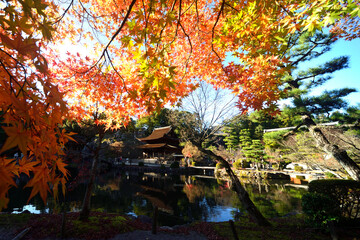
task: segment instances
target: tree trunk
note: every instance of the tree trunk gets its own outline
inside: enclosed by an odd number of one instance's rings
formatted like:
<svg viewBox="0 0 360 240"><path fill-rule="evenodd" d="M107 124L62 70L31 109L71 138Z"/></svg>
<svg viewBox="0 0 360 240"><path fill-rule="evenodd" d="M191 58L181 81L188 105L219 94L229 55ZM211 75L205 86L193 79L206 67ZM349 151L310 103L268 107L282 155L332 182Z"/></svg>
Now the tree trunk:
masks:
<svg viewBox="0 0 360 240"><path fill-rule="evenodd" d="M250 217L257 225L262 226L271 226L270 222L263 216L254 204L250 198L247 192L236 175L234 173L231 168L229 164L223 157L219 156L213 152L212 151L203 149L199 144L193 143L196 146L202 151L207 154L214 157L219 160L221 161L221 162L225 167L226 171L230 178L233 184L235 192L236 192L240 201L243 205L248 213Z"/></svg>
<svg viewBox="0 0 360 240"><path fill-rule="evenodd" d="M83 202L82 209L80 213L79 219L83 221L88 219L90 212L90 202L94 183L97 172L97 167L99 160L99 154L101 147L101 143L104 136L104 131L102 127L100 125L99 130L99 140L97 148L95 149L93 163L92 161L92 165L89 182L87 186L86 191Z"/></svg>
<svg viewBox="0 0 360 240"><path fill-rule="evenodd" d="M360 181L360 167L350 158L345 150L341 149L336 145L331 144L321 130L312 119L308 116L302 116L304 123L308 128L311 134L315 140L318 146L327 153L332 155L352 178L357 181Z"/></svg>

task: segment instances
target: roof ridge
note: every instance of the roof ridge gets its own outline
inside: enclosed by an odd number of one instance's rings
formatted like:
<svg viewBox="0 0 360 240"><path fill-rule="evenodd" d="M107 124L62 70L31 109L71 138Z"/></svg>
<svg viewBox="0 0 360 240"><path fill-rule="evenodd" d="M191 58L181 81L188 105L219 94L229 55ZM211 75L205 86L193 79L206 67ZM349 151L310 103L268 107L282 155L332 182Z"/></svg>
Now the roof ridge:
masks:
<svg viewBox="0 0 360 240"><path fill-rule="evenodd" d="M172 128L172 126L170 125L168 126L155 128L154 127L153 132L155 129L159 129L170 128L168 127Z"/></svg>

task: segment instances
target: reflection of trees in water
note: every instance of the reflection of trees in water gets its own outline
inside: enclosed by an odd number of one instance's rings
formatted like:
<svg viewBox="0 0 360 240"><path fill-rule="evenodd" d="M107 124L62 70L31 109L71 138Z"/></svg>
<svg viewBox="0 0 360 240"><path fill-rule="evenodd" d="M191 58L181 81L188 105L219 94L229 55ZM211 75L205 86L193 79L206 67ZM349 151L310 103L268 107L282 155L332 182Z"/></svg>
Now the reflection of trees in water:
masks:
<svg viewBox="0 0 360 240"><path fill-rule="evenodd" d="M183 191L186 195L190 203L194 203L198 200L205 198L209 200L210 206L220 205L227 206L232 206L232 192L227 185L226 181L219 182L219 183L214 180L208 180L198 179L190 183L184 184Z"/></svg>
<svg viewBox="0 0 360 240"><path fill-rule="evenodd" d="M172 225L199 220L205 220L218 214L217 206L227 206L237 208L241 211L244 212L242 207L233 191L229 189L230 183L222 180L197 178L190 176L170 175L150 173L129 173L113 172L109 174L99 176L91 201L92 210L103 210L107 212L120 213L124 213L133 212L137 215L146 215L151 217L153 213L153 208L156 203L163 203L165 207L172 210L167 212L159 212L159 223L162 225ZM296 189L284 186L284 182L275 184L264 181L262 182L249 182L244 184L251 198L265 216L270 217L280 216L293 211L300 210L301 197L306 190L302 189ZM81 183L73 190L66 195L67 211L76 211L80 209L82 200L85 193L85 184ZM20 208L25 205L30 192L22 189L16 189L10 192L11 196L8 211L12 211L13 208ZM44 206L40 198L34 198L31 203L38 209L50 208L50 212L60 210L49 197L48 206ZM139 196L144 193L148 198Z"/></svg>
<svg viewBox="0 0 360 240"><path fill-rule="evenodd" d="M307 191L304 189L300 189L289 187L285 187L284 183L270 183L265 181L263 182L258 182L246 183L244 184L250 197L254 202L261 212L267 217L279 217L291 212L301 212L301 196ZM234 199L235 203L234 206L236 206L241 210L239 211L244 211L244 209L238 201Z"/></svg>
<svg viewBox="0 0 360 240"><path fill-rule="evenodd" d="M215 180L207 179L206 180L202 179L191 180L193 181L187 181L183 188L183 192L185 193L188 200L195 208L195 209L191 211L199 212L197 218L191 220L202 220L206 221L208 218L217 214L216 206L220 205L223 206L232 206L233 197L234 193L230 190L226 181L220 182L219 183Z"/></svg>

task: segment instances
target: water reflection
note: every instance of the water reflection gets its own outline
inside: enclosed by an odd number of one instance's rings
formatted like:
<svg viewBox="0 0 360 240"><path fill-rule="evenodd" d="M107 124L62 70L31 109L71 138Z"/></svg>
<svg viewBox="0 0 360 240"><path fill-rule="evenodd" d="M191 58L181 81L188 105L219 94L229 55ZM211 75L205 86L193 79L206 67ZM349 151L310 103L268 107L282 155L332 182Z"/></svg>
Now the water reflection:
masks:
<svg viewBox="0 0 360 240"><path fill-rule="evenodd" d="M115 213L129 213L140 215L152 216L155 205L159 208L159 224L168 226L196 221L226 221L234 218L245 213L235 193L231 189L231 183L227 181L221 181L208 176L169 175L152 173L139 173L113 172L98 177L91 203L92 209ZM266 217L277 217L301 211L301 197L306 190L299 188L295 188L285 185L289 182L246 182L242 181L251 198ZM81 202L85 192L85 183L79 182L66 196L67 211L79 211L81 207ZM30 191L17 189L11 191L9 207L6 212L23 211ZM43 205L40 198L34 198L30 203L40 212L59 212L61 204L55 204L53 200L49 199L47 206Z"/></svg>

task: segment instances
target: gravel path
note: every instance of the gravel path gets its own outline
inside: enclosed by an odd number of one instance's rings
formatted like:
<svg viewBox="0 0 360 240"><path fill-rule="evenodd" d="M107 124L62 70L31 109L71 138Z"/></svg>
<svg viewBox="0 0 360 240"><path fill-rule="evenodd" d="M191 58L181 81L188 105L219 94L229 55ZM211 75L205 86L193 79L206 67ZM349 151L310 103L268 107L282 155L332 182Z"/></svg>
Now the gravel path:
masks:
<svg viewBox="0 0 360 240"><path fill-rule="evenodd" d="M15 233L15 229L13 228L9 228L0 226L0 240L9 240L13 239L16 235Z"/></svg>
<svg viewBox="0 0 360 240"><path fill-rule="evenodd" d="M205 236L195 232L191 232L187 235L181 234L168 233L164 232L159 232L155 235L150 232L152 231L148 231L136 230L136 231L120 234L110 239L113 240L121 240L125 239L130 240L164 240L168 239L175 240L190 240L188 239L195 240L204 240L208 239Z"/></svg>

